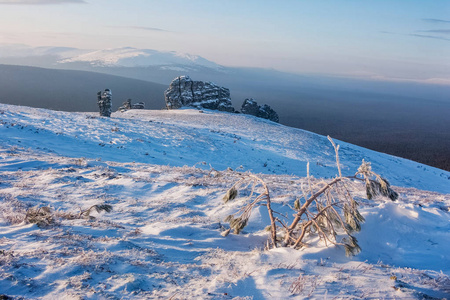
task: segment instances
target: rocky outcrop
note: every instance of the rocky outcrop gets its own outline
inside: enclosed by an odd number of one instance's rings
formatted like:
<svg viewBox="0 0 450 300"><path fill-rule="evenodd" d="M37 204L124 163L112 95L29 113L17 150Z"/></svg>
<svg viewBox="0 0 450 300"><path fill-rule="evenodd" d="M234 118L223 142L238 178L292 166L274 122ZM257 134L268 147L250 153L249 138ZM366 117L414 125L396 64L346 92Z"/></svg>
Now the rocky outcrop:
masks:
<svg viewBox="0 0 450 300"><path fill-rule="evenodd" d="M119 107L118 110L119 111L123 112L127 110L131 109L131 99L128 99L124 102L123 102L122 106Z"/></svg>
<svg viewBox="0 0 450 300"><path fill-rule="evenodd" d="M145 103L143 102L136 102L138 103L132 104L131 108L134 109L145 109Z"/></svg>
<svg viewBox="0 0 450 300"><path fill-rule="evenodd" d="M112 98L112 94L110 90L109 89L105 89L102 93L100 90L97 94L97 102L99 107L100 115L101 116L109 117L111 116Z"/></svg>
<svg viewBox="0 0 450 300"><path fill-rule="evenodd" d="M171 83L168 89L164 92L166 105L168 109L177 109L183 107L191 107L208 109L231 112L234 112L231 102L229 89L217 85L211 82L194 81L188 76L181 76L174 79Z"/></svg>
<svg viewBox="0 0 450 300"><path fill-rule="evenodd" d="M140 102L133 104L131 103L132 99L127 99L118 109L118 111L123 112L132 109L145 109L145 104L144 102Z"/></svg>
<svg viewBox="0 0 450 300"><path fill-rule="evenodd" d="M241 113L246 114L252 115L258 117L266 119L268 119L275 122L279 122L279 118L277 113L269 106L265 104L263 106L259 106L255 100L253 99L245 99L244 103L242 104Z"/></svg>

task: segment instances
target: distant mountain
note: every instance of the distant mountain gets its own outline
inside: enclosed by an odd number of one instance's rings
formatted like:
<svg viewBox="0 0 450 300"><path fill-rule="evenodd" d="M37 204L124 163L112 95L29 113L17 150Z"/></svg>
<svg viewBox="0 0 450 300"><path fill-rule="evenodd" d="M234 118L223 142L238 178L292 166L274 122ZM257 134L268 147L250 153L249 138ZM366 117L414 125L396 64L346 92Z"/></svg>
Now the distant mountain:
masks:
<svg viewBox="0 0 450 300"><path fill-rule="evenodd" d="M97 111L96 93L107 88L111 89L113 93L113 110L117 109L126 99L131 98L134 102L143 101L148 109L159 109L164 107L163 91L167 88L163 85L134 79L85 71L59 70L20 66L0 65L0 103L22 105L68 111Z"/></svg>
<svg viewBox="0 0 450 300"><path fill-rule="evenodd" d="M173 51L165 52L147 49L139 49L128 47L123 48L113 49L108 49L92 51L68 58L60 60L59 63L64 64L79 62L86 62L94 66L125 67L137 67L158 66L169 69L172 68L181 68L178 66L184 66L192 68L199 67L218 69L223 68L217 64L199 56L181 53Z"/></svg>
<svg viewBox="0 0 450 300"><path fill-rule="evenodd" d="M125 67L129 68L140 67L157 67L162 70L185 71L193 71L206 68L214 70L221 70L225 68L198 55L194 55L172 51L160 51L149 49L140 49L129 47L94 50L63 47L31 47L23 45L0 45L0 63L6 63L10 65L11 61L19 64L23 61L32 66L68 68L68 69L84 67Z"/></svg>

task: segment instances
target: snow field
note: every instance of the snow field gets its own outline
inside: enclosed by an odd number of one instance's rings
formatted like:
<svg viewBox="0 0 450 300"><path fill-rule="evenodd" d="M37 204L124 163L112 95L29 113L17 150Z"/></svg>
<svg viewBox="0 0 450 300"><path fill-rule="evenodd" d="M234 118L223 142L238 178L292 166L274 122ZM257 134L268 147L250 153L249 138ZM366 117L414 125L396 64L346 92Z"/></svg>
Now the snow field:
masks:
<svg viewBox="0 0 450 300"><path fill-rule="evenodd" d="M305 183L306 161L311 160L313 175L318 179L335 175L333 151L325 137L245 116L187 110L172 112L144 111L116 114L110 119L97 118L92 114L75 114L19 107L0 105L0 281L0 294L22 298L95 299L115 298L134 299L302 299L307 297L318 299L383 299L450 298L450 238L448 172L350 145L341 142L343 171L353 175L363 156L395 183L400 198L396 203L382 198L366 200L363 186L355 181L348 186L361 205L360 210L366 219L357 237L363 252L349 259L341 247L326 247L313 236L308 241L309 247L298 250L287 248L263 250L269 234L263 229L269 224L266 206L257 206L243 234L221 237L225 216L237 211L245 201L245 190L235 201L224 204L222 198L226 190L250 170L257 173L269 186L274 209L283 218L292 219L291 206ZM23 221L28 209L37 206L50 206L54 218L52 226L40 227ZM104 203L112 205L112 212L91 213L95 219L74 218L80 211ZM413 188L415 183L430 191Z"/></svg>
<svg viewBox="0 0 450 300"><path fill-rule="evenodd" d="M188 109L167 111L131 110L124 113L113 113L111 118L100 118L97 113L72 113L0 104L0 121L3 147L39 148L63 156L121 162L128 162L132 161L162 165L179 166L199 166L205 161L205 168L213 167L218 170L224 170L228 168L267 174L286 174L306 177L306 163L310 162L310 175L319 178L330 178L336 175L334 151L327 138L310 132L285 126L265 120L246 115ZM336 141L340 146L341 167L344 174L353 176L363 159L372 163L375 172L388 179L393 185L416 188L450 194L450 172L427 166L411 161L369 150L340 141Z"/></svg>

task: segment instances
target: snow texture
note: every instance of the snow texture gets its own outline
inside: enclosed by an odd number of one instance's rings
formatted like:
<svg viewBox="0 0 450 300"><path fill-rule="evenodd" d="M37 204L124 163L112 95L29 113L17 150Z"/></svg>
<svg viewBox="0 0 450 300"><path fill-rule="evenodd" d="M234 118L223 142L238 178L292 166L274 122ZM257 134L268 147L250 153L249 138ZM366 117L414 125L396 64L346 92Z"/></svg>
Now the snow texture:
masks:
<svg viewBox="0 0 450 300"><path fill-rule="evenodd" d="M342 172L352 176L362 160L371 161L374 170L390 180L401 197L395 202L381 198L367 201L362 183L354 182L348 188L360 203L360 210L366 220L357 236L363 252L349 259L339 247L326 247L313 238L308 247L297 250L286 248L263 250L268 234L264 229L268 222L267 208L256 208L242 235L220 236L222 220L236 209L236 203L223 204L222 198L229 187L249 171L256 173L269 185L273 205L280 218L292 219L292 202L302 194L302 185L306 184L306 162L310 162L313 181L335 176L334 150L325 137L251 116L189 109L162 111L132 110L112 114L110 118L98 117L96 113L70 113L0 104L0 295L30 299L292 299L450 299L450 213L450 173L410 161L361 148L340 141ZM27 209L48 206L54 219L48 227L24 222ZM112 205L112 212L92 212L91 218L76 218L81 211L100 204Z"/></svg>

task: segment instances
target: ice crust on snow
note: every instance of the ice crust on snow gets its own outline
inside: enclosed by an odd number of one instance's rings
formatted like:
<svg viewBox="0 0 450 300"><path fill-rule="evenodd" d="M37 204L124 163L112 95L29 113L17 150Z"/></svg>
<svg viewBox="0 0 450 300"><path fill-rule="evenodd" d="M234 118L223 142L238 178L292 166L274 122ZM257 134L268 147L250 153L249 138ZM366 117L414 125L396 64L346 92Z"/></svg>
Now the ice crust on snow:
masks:
<svg viewBox="0 0 450 300"><path fill-rule="evenodd" d="M363 158L372 162L373 169L391 181L401 196L396 203L380 198L368 201L360 183L355 182L348 187L360 203L360 210L366 219L357 238L363 251L356 257L346 258L343 249L322 245L313 239L310 247L299 251L287 248L261 250L268 235L264 230L268 219L266 207L257 207L244 234L220 236L221 221L236 208L234 203L223 204L222 197L228 188L247 171L257 172L270 188L274 209L287 218L292 217L291 205L306 183L306 161L310 162L315 181L335 176L334 151L325 137L250 116L188 109L172 111L130 111L112 114L110 118L98 117L96 113L69 113L0 104L0 295L29 298L75 298L100 299L104 298L147 299L177 298L184 299L246 299L329 298L341 299L356 298L404 299L419 298L450 299L450 263L449 172L340 142L342 170L344 174L353 174ZM94 213L96 220L56 218L57 225L48 228L20 222L28 207L48 206L60 214L78 211L100 203L109 203L114 207L111 213ZM303 288L294 291L295 284Z"/></svg>

